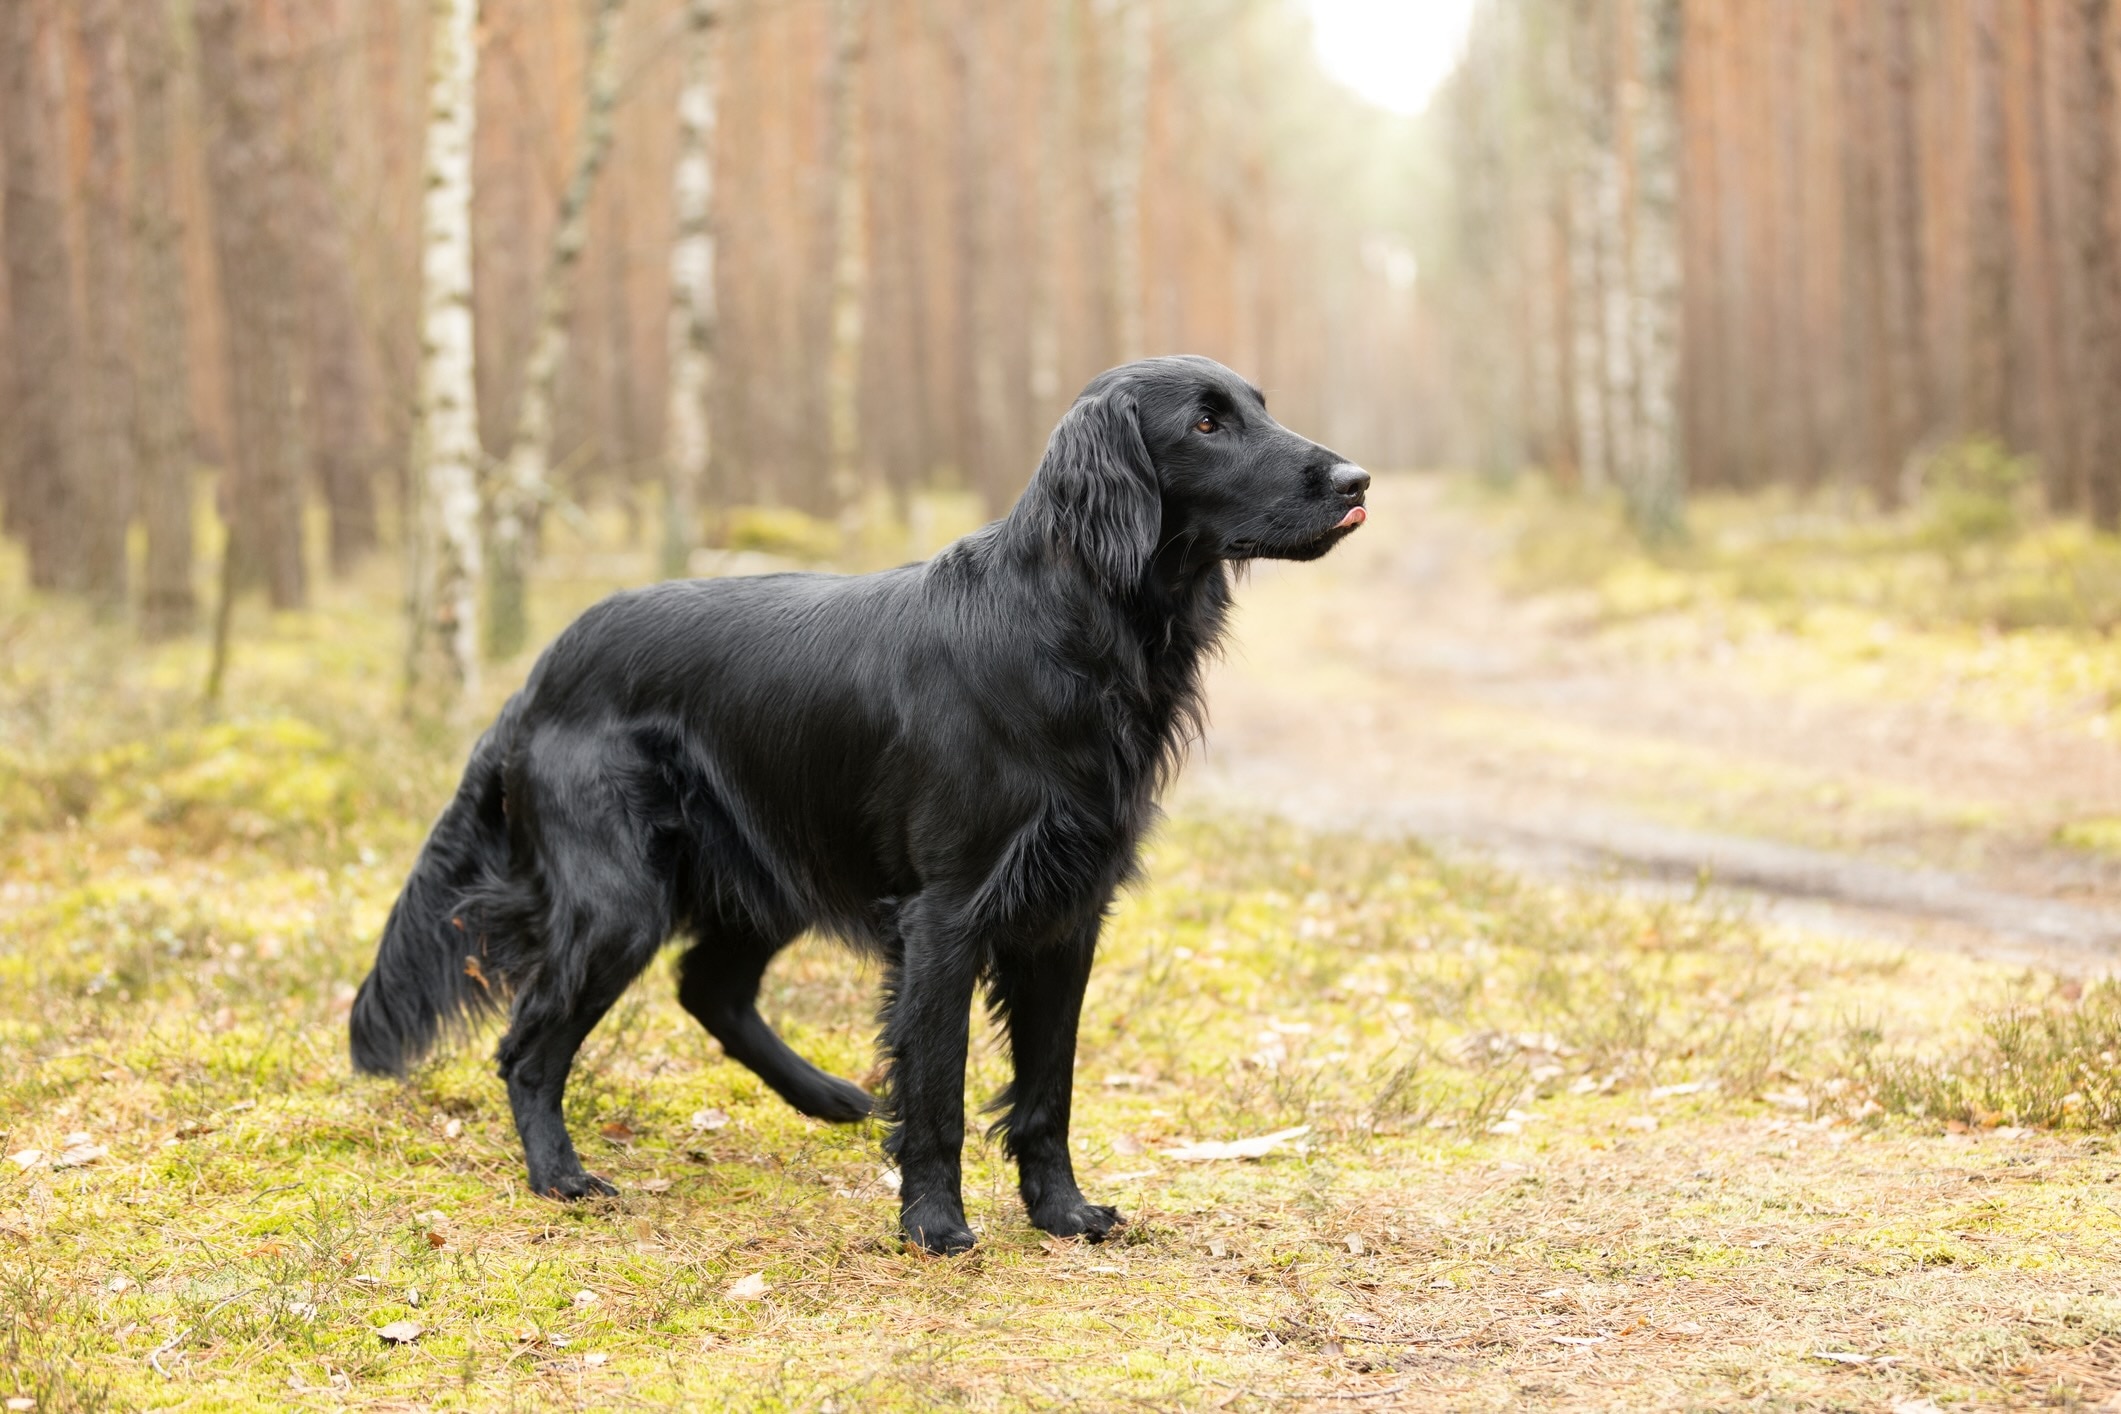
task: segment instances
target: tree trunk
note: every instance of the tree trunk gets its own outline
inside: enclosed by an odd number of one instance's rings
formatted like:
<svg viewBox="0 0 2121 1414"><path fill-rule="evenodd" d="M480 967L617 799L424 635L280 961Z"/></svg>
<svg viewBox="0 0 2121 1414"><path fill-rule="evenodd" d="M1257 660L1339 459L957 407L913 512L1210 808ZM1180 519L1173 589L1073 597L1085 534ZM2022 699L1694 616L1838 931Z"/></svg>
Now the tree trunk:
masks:
<svg viewBox="0 0 2121 1414"><path fill-rule="evenodd" d="M1060 320L1060 229L1062 225L1067 149L1075 131L1075 0L1044 0L1048 66L1046 90L1039 112L1033 264L1027 316L1029 409L1039 438L1066 407L1061 381Z"/></svg>
<svg viewBox="0 0 2121 1414"><path fill-rule="evenodd" d="M2074 119L2068 139L2074 151L2073 246L2078 267L2079 335L2076 394L2083 426L2081 460L2086 506L2095 525L2107 530L2121 529L2121 406L2117 406L2116 390L2121 388L2121 261L2117 261L2112 224L2115 176L2115 92L2108 50L2109 0L2078 0L2073 83L2070 94Z"/></svg>
<svg viewBox="0 0 2121 1414"><path fill-rule="evenodd" d="M134 159L139 329L137 348L137 470L140 508L147 536L140 624L144 637L158 639L189 632L195 620L192 427L187 365L188 312L183 259L184 231L179 211L174 130L179 56L167 0L134 0L127 7L135 121Z"/></svg>
<svg viewBox="0 0 2121 1414"><path fill-rule="evenodd" d="M1602 491L1610 482L1612 465L1606 393L1609 378L1606 340L1602 337L1607 264L1603 245L1617 238L1600 198L1610 157L1610 91L1601 6L1594 0L1575 0L1570 27L1572 118L1575 131L1570 153L1568 247L1571 394L1579 463L1579 484L1588 492Z"/></svg>
<svg viewBox="0 0 2121 1414"><path fill-rule="evenodd" d="M6 186L4 250L10 316L7 325L14 382L7 484L7 527L26 542L31 583L42 590L80 586L79 530L82 511L75 475L80 451L77 415L81 405L80 341L72 297L72 265L66 234L62 65L51 7L42 0L0 0L0 151L4 151Z"/></svg>
<svg viewBox="0 0 2121 1414"><path fill-rule="evenodd" d="M982 5L966 5L955 18L950 55L955 82L955 260L956 310L954 395L958 468L965 487L977 496L988 515L1006 508L997 482L1002 438L996 414L1000 390L994 314L995 256L991 201L995 165L988 130L991 119L985 94L987 70L981 42Z"/></svg>
<svg viewBox="0 0 2121 1414"><path fill-rule="evenodd" d="M373 437L371 372L364 351L354 255L346 207L354 185L349 176L355 160L347 133L358 130L362 120L335 73L320 73L300 93L301 148L294 176L301 228L297 256L302 282L306 433L329 518L329 563L334 576L347 576L379 542L374 484L376 453ZM307 53L328 52L349 33L343 0L305 0L300 38Z"/></svg>
<svg viewBox="0 0 2121 1414"><path fill-rule="evenodd" d="M868 281L867 124L863 106L865 59L863 24L866 0L834 0L832 24L834 53L831 89L833 170L833 257L831 273L830 347L827 362L827 418L829 437L829 479L832 495L842 514L861 514L868 487L861 442L860 399L864 315Z"/></svg>
<svg viewBox="0 0 2121 1414"><path fill-rule="evenodd" d="M1103 12L1112 19L1105 39L1113 57L1110 66L1110 132L1103 176L1110 259L1110 326L1115 342L1115 362L1133 361L1147 354L1144 327L1145 294L1141 261L1141 189L1147 143L1148 92L1151 72L1152 0L1102 0Z"/></svg>
<svg viewBox="0 0 2121 1414"><path fill-rule="evenodd" d="M2009 355L2013 344L2010 299L2010 242L2012 226L2007 187L2009 156L2003 119L2002 53L1998 11L2004 0L1968 0L1972 7L1971 143L1968 296L1965 385L1961 397L1960 431L1970 435L2000 437L2006 428L2011 386Z"/></svg>
<svg viewBox="0 0 2121 1414"><path fill-rule="evenodd" d="M127 535L136 477L132 204L125 149L131 124L126 45L120 0L84 0L80 21L85 69L89 135L84 230L85 282L88 292L85 426L79 469L81 572L84 589L105 613L122 610L128 593Z"/></svg>
<svg viewBox="0 0 2121 1414"><path fill-rule="evenodd" d="M1679 166L1678 98L1682 24L1680 0L1634 0L1641 99L1634 119L1635 173L1630 303L1636 434L1626 487L1630 516L1639 535L1652 544L1672 540L1683 533L1684 487L1678 436L1678 340L1681 282L1678 220Z"/></svg>
<svg viewBox="0 0 2121 1414"><path fill-rule="evenodd" d="M711 418L716 322L716 249L713 212L717 79L713 0L686 0L683 75L679 101L679 135L673 187L675 231L671 255L671 301L668 317L669 383L664 466L666 485L662 569L665 578L685 575L698 530L698 502L709 476L712 449Z"/></svg>
<svg viewBox="0 0 2121 1414"><path fill-rule="evenodd" d="M289 126L283 35L249 0L199 0L195 7L202 93L208 113L207 174L213 209L213 243L225 316L224 337L231 416L230 470L221 495L235 571L229 582L241 587L261 579L275 608L300 607L307 599L302 537L303 449L299 419L297 303L289 226L293 211L288 155L281 141Z"/></svg>
<svg viewBox="0 0 2121 1414"><path fill-rule="evenodd" d="M1902 501L1904 464L1927 433L1935 402L1929 390L1928 331L1923 200L1914 80L1914 19L1909 0L1887 0L1882 13L1885 134L1888 147L1880 192L1887 209L1883 230L1889 320L1883 354L1888 366L1890 458L1875 468L1875 486L1881 506L1891 510Z"/></svg>
<svg viewBox="0 0 2121 1414"><path fill-rule="evenodd" d="M624 0L597 0L590 44L585 112L573 170L563 198L539 295L539 320L525 372L525 383L493 510L486 651L491 658L505 659L520 651L528 636L527 587L530 553L528 533L533 518L548 495L555 384L567 350L575 289L574 273L587 235L590 199L611 146L618 81L616 30Z"/></svg>
<svg viewBox="0 0 2121 1414"><path fill-rule="evenodd" d="M477 0L431 0L429 82L423 215L422 346L414 440L414 479L418 489L407 666L408 703L418 711L433 706L460 717L478 684L476 597L480 574L477 419L472 304L472 161L477 63Z"/></svg>

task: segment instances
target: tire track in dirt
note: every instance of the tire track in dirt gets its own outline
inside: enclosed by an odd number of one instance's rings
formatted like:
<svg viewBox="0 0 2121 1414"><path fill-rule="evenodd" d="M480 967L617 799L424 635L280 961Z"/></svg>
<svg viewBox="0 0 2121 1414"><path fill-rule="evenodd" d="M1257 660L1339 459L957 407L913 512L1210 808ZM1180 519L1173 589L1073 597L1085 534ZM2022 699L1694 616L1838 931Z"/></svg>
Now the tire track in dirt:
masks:
<svg viewBox="0 0 2121 1414"><path fill-rule="evenodd" d="M1650 661L1607 644L1560 600L1513 600L1497 583L1504 533L1450 502L1438 478L1381 478L1368 527L1319 564L1258 566L1242 585L1227 658L1210 675L1211 728L1176 793L1197 808L1265 809L1314 827L1395 831L1542 876L1599 879L1619 888L1691 890L1706 875L1717 888L1754 896L1773 919L2083 973L2111 971L2121 959L2121 879L2112 863L2049 845L2055 823L2089 813L2121 815L2121 752L2088 736L1972 720L1945 704L1868 702L1766 690L1716 653L1701 661Z"/></svg>

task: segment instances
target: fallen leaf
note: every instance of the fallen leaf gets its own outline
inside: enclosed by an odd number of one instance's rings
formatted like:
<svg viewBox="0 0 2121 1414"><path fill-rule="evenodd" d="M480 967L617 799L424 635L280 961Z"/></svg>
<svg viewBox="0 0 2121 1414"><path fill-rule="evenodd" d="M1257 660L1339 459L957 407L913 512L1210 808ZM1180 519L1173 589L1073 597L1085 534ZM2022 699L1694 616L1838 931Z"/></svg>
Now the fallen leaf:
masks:
<svg viewBox="0 0 2121 1414"><path fill-rule="evenodd" d="M1329 1339L1320 1346L1320 1354L1328 1358L1338 1358L1344 1354L1344 1346L1336 1339Z"/></svg>
<svg viewBox="0 0 2121 1414"><path fill-rule="evenodd" d="M84 1166L109 1156L107 1147L85 1142L75 1143L71 1141L82 1136L69 1136L69 1145L54 1163L54 1167L63 1168Z"/></svg>
<svg viewBox="0 0 2121 1414"><path fill-rule="evenodd" d="M129 1277L122 1275L115 1275L108 1281L106 1289L114 1294L121 1294L133 1288L136 1283Z"/></svg>
<svg viewBox="0 0 2121 1414"><path fill-rule="evenodd" d="M1659 1127L1659 1122L1655 1117L1644 1115L1627 1117L1624 1121L1625 1126L1630 1129L1642 1132L1655 1132Z"/></svg>
<svg viewBox="0 0 2121 1414"><path fill-rule="evenodd" d="M633 1185L638 1191L650 1193L660 1193L668 1191L673 1185L673 1181L667 1178L650 1178Z"/></svg>
<svg viewBox="0 0 2121 1414"><path fill-rule="evenodd" d="M1923 1397L1896 1401L1892 1407L1892 1414L1943 1414L1942 1407L1929 1397Z"/></svg>
<svg viewBox="0 0 2121 1414"><path fill-rule="evenodd" d="M1349 1234L1342 1240L1352 1256L1362 1256L1366 1250L1363 1238L1357 1234Z"/></svg>
<svg viewBox="0 0 2121 1414"><path fill-rule="evenodd" d="M1809 1110L1811 1106L1810 1097L1803 1092L1792 1090L1763 1092L1759 1097L1762 1101L1779 1108L1801 1111Z"/></svg>
<svg viewBox="0 0 2121 1414"><path fill-rule="evenodd" d="M1112 1151L1117 1155L1130 1157L1144 1153L1145 1147L1139 1139L1129 1135L1121 1135L1114 1138L1111 1143Z"/></svg>
<svg viewBox="0 0 2121 1414"><path fill-rule="evenodd" d="M443 1134L446 1139L454 1140L462 1136L464 1126L461 1119L451 1118L443 1125Z"/></svg>
<svg viewBox="0 0 2121 1414"><path fill-rule="evenodd" d="M1165 1157L1184 1162L1259 1159L1285 1144L1308 1134L1310 1126L1304 1125L1250 1138L1230 1141L1202 1141L1164 1151Z"/></svg>
<svg viewBox="0 0 2121 1414"><path fill-rule="evenodd" d="M446 1246L448 1239L438 1231L429 1230L426 1234L426 1239L431 1249L439 1249Z"/></svg>
<svg viewBox="0 0 2121 1414"><path fill-rule="evenodd" d="M624 1121L613 1121L600 1126L600 1132L606 1139L619 1143L630 1143L635 1137L634 1131Z"/></svg>
<svg viewBox="0 0 2121 1414"><path fill-rule="evenodd" d="M754 1272L729 1284L725 1291L729 1299L746 1302L761 1299L769 1289L762 1272Z"/></svg>
<svg viewBox="0 0 2121 1414"><path fill-rule="evenodd" d="M1607 1337L1601 1336L1580 1337L1576 1336L1553 1336L1549 1338L1556 1343L1572 1346L1584 1347L1606 1342Z"/></svg>
<svg viewBox="0 0 2121 1414"><path fill-rule="evenodd" d="M14 1396L6 1399L5 1408L9 1411L33 1411L37 1404L34 1398L27 1396Z"/></svg>
<svg viewBox="0 0 2121 1414"><path fill-rule="evenodd" d="M34 1148L27 1148L9 1156L11 1161L15 1163L20 1169L26 1171L41 1162L46 1157L42 1151Z"/></svg>
<svg viewBox="0 0 2121 1414"><path fill-rule="evenodd" d="M731 1117L724 1111L718 1108L706 1108L695 1112L690 1119L690 1127L697 1131L715 1131L727 1126L731 1121Z"/></svg>
<svg viewBox="0 0 2121 1414"><path fill-rule="evenodd" d="M597 1303L600 1299L595 1292L584 1289L574 1293L571 1299L573 1305L577 1308L586 1308Z"/></svg>
<svg viewBox="0 0 2121 1414"><path fill-rule="evenodd" d="M608 1354L603 1352L592 1352L583 1354L581 1360L583 1365L591 1367L601 1366L607 1362L609 1358Z"/></svg>
<svg viewBox="0 0 2121 1414"><path fill-rule="evenodd" d="M305 1321L313 1321L319 1310L318 1306L314 1303L305 1301L296 1300L288 1302L287 1309L289 1313Z"/></svg>
<svg viewBox="0 0 2121 1414"><path fill-rule="evenodd" d="M1211 1258L1218 1259L1224 1258L1227 1254L1226 1244L1219 1240L1209 1242L1207 1248L1208 1254Z"/></svg>
<svg viewBox="0 0 2121 1414"><path fill-rule="evenodd" d="M407 1344L415 1341L423 1334L424 1328L418 1323L407 1319L388 1324L378 1329L376 1333L384 1342L392 1344Z"/></svg>
<svg viewBox="0 0 2121 1414"><path fill-rule="evenodd" d="M1488 1126L1487 1133L1500 1136L1511 1136L1521 1134L1523 1130L1523 1125L1521 1121L1505 1119L1493 1123Z"/></svg>
<svg viewBox="0 0 2121 1414"><path fill-rule="evenodd" d="M1649 1091L1650 1099L1660 1099L1697 1094L1718 1089L1720 1082L1715 1079L1706 1079L1656 1087Z"/></svg>

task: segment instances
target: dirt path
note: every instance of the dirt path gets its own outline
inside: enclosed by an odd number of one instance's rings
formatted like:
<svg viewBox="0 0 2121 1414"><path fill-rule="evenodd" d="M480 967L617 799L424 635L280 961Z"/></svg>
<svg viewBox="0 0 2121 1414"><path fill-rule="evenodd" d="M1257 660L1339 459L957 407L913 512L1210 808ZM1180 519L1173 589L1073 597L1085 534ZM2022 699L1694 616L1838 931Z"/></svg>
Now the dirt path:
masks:
<svg viewBox="0 0 2121 1414"><path fill-rule="evenodd" d="M2112 861L2051 845L2057 824L2088 815L2121 815L2121 750L2082 734L1972 720L1949 703L1882 703L1822 692L1767 688L1745 672L1744 645L1723 645L1692 658L1654 658L1589 629L1564 601L1512 599L1496 583L1503 532L1451 504L1435 479L1398 477L1378 485L1371 525L1321 564L1262 566L1243 586L1229 655L1210 681L1211 731L1180 786L1181 799L1262 806L1314 825L1401 830L1541 873L1608 876L1630 887L1689 886L1705 871L1720 885L1761 895L1776 918L2043 963L2075 973L2109 971L2121 957L2121 872Z"/></svg>

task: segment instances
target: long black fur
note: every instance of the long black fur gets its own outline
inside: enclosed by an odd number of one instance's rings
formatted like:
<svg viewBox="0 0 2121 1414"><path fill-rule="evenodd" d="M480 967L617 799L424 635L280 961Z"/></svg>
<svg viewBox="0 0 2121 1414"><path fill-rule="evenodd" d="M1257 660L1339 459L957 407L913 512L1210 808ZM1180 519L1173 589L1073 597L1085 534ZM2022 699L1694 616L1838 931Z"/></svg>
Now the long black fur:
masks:
<svg viewBox="0 0 2121 1414"><path fill-rule="evenodd" d="M473 751L462 784L417 859L351 1013L352 1059L361 1071L400 1075L466 1014L510 1005L498 1056L535 1191L566 1199L614 1191L583 1168L562 1121L561 1096L580 1042L668 939L683 938L680 1000L728 1050L804 1114L843 1122L871 1113L871 1096L789 1051L755 1010L759 980L775 952L809 928L880 954L886 965L884 1036L906 1234L935 1252L969 1248L959 1184L969 1010L980 985L1007 1028L1015 1071L999 1120L1032 1222L1051 1232L1102 1238L1121 1218L1077 1190L1067 1145L1076 1027L1100 925L1155 815L1155 795L1201 720L1200 673L1225 624L1229 561L1317 557L1359 524L1367 474L1273 422L1258 391L1214 361L1182 356L1126 365L1094 379L1062 421L1013 512L920 564L862 577L802 574L666 583L605 599L561 633Z"/></svg>

